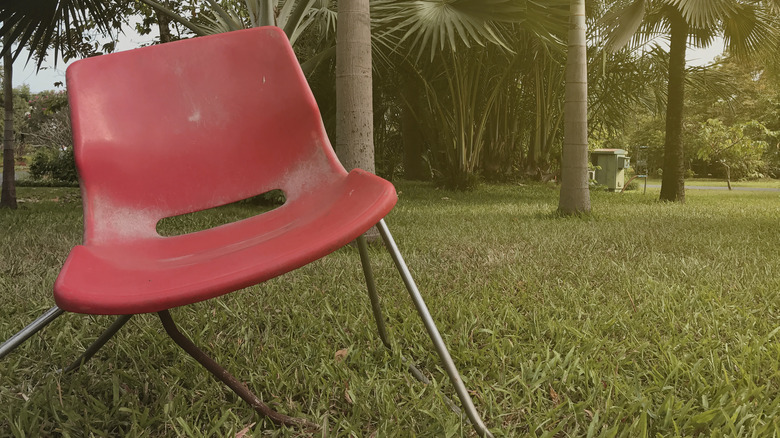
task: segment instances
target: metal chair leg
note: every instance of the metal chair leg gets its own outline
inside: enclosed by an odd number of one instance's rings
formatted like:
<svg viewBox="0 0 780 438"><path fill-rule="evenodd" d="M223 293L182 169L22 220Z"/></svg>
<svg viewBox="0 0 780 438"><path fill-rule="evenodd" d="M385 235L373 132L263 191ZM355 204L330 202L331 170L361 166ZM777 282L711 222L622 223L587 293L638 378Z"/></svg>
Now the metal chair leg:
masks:
<svg viewBox="0 0 780 438"><path fill-rule="evenodd" d="M239 381L220 365L201 350L188 338L178 330L168 310L157 312L167 333L174 341L180 347L238 395L259 413L267 417L276 423L282 425L302 427L310 429L316 429L317 425L305 419L291 417L274 411L264 403L242 383Z"/></svg>
<svg viewBox="0 0 780 438"><path fill-rule="evenodd" d="M391 349L391 347L384 320L371 266L368 251L368 246L365 236L362 235L357 238L357 243L364 274L374 317L376 322L379 335L381 340L386 348Z"/></svg>
<svg viewBox="0 0 780 438"><path fill-rule="evenodd" d="M90 345L80 357L63 370L64 373L69 373L78 369L79 368L97 353L97 351L105 345L130 319L134 315L122 315L117 318L108 329L105 330L101 336Z"/></svg>
<svg viewBox="0 0 780 438"><path fill-rule="evenodd" d="M42 329L51 322L62 314L64 311L55 305L34 321L0 345L0 360L20 345L31 336Z"/></svg>
<svg viewBox="0 0 780 438"><path fill-rule="evenodd" d="M368 253L368 247L365 235L361 235L357 240L362 265L372 307L373 314L376 322L379 335L384 345L388 350L392 350L391 344L387 332L378 296ZM407 364L408 370L417 380L426 385L432 383L412 361L401 354L402 361ZM463 415L461 409L446 395L442 394L445 404L455 413L459 416Z"/></svg>
<svg viewBox="0 0 780 438"><path fill-rule="evenodd" d="M463 407L476 432L481 436L488 437L494 437L483 423L476 409L444 342L416 285L394 241L384 220L380 220L377 226L401 276L431 339L443 363L445 370L453 384Z"/></svg>

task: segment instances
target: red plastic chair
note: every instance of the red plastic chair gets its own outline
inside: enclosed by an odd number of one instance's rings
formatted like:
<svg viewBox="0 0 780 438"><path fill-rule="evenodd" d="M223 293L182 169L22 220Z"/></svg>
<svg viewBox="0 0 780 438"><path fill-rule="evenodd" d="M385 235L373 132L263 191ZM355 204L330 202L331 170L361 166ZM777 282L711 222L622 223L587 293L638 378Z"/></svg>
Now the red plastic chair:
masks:
<svg viewBox="0 0 780 438"><path fill-rule="evenodd" d="M363 170L345 171L334 154L323 127L318 108L285 34L279 28L266 27L183 41L82 60L70 66L67 75L76 160L80 173L85 223L84 244L72 249L54 286L55 307L0 346L0 358L64 312L122 315L67 371L75 370L101 348L134 314L158 312L166 330L176 342L263 414L282 424L312 424L275 413L178 332L167 309L212 298L268 280L316 260L357 239L374 314L383 343L390 348L362 233L377 224L469 417L479 435L490 435L477 413L433 321L382 218L393 208L397 199L392 184ZM162 219L239 201L274 189L282 189L287 201L275 210L219 227L173 237L160 237L155 226Z"/></svg>

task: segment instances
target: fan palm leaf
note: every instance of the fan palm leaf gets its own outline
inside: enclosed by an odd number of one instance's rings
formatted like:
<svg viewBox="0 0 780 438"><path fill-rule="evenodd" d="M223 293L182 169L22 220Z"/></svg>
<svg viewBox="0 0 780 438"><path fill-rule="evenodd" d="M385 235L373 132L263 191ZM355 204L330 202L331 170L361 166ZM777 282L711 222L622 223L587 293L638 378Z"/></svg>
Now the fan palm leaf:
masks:
<svg viewBox="0 0 780 438"><path fill-rule="evenodd" d="M780 36L780 31L776 22L777 18L770 15L757 4L741 4L729 15L723 17L722 22L724 39L726 47L731 54L743 57L759 51L765 47L773 51L777 46Z"/></svg>
<svg viewBox="0 0 780 438"><path fill-rule="evenodd" d="M669 4L677 8L682 14L691 27L703 28L716 26L722 18L733 14L737 11L738 3L733 0L664 0Z"/></svg>
<svg viewBox="0 0 780 438"><path fill-rule="evenodd" d="M513 50L501 30L500 23L521 23L525 26L532 26L536 34L553 40L564 33L566 28L566 0L553 0L545 2L526 0L377 0L372 3L372 10L379 35L383 38L394 38L394 42L383 45L397 47L408 43L411 50L416 50L418 58L427 51L432 59L436 52L448 48L454 51L460 44L470 48L473 42L479 45L491 43L510 51Z"/></svg>
<svg viewBox="0 0 780 438"><path fill-rule="evenodd" d="M731 54L743 56L758 52L764 46L774 47L780 39L776 14L780 12L780 0L761 1L757 0L632 0L627 2L618 2L616 7L609 11L596 23L605 30L607 44L615 50L627 47L633 50L644 46L658 37L667 38L670 32L669 17L675 11L679 12L689 25L689 43L694 47L706 47L712 44L716 36L722 35Z"/></svg>
<svg viewBox="0 0 780 438"><path fill-rule="evenodd" d="M49 48L53 47L55 51L55 59L64 51L76 51L81 39L82 30L95 26L106 32L113 27L119 27L118 17L105 2L98 0L4 0L3 6L0 10L0 19L2 23L0 34L10 37L4 41L10 41L16 44L15 50L8 44L4 44L2 54L12 49L13 60L17 58L26 45L32 49L29 56L38 55L38 67L43 62L43 56Z"/></svg>

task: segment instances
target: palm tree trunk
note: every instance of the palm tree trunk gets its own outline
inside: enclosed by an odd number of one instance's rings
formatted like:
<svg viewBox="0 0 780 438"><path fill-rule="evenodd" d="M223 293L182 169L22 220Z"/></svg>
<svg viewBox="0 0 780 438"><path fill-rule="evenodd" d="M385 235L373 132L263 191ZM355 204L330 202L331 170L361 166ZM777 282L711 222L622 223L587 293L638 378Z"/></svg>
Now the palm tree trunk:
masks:
<svg viewBox="0 0 780 438"><path fill-rule="evenodd" d="M337 118L335 150L346 170L358 168L371 172L375 172L373 134L372 79L371 40L369 6L368 0L339 0L336 57L336 92Z"/></svg>
<svg viewBox="0 0 780 438"><path fill-rule="evenodd" d="M4 90L4 127L3 150L3 166L2 189L0 196L0 208L17 208L15 185L15 173L14 166L15 162L14 151L14 142L13 117L14 113L13 102L13 95L12 74L13 72L11 51L9 47L3 58L4 72L3 80ZM6 48L11 44L10 36L6 34L5 41Z"/></svg>
<svg viewBox="0 0 780 438"><path fill-rule="evenodd" d="M564 137L562 155L562 181L558 211L565 215L590 212L590 203L587 168L588 157L587 80L585 0L571 0L569 39L566 70L564 120Z"/></svg>
<svg viewBox="0 0 780 438"><path fill-rule="evenodd" d="M685 203L685 189L684 184L685 168L683 144L683 123L685 67L688 32L688 23L679 11L673 10L671 18L671 33L667 110L666 114L666 130L662 184L659 200Z"/></svg>
<svg viewBox="0 0 780 438"><path fill-rule="evenodd" d="M336 140L335 151L341 162L347 170L358 168L375 173L375 161L373 135L373 106L371 41L369 0L339 0L338 7L336 46ZM364 234L369 242L379 242L379 233L375 226Z"/></svg>

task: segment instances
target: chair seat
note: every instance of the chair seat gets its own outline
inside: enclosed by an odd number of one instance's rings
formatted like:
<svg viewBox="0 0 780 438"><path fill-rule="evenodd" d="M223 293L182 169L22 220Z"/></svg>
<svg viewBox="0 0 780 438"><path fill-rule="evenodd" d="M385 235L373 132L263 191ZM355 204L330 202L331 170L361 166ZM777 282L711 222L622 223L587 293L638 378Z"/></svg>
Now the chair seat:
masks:
<svg viewBox="0 0 780 438"><path fill-rule="evenodd" d="M324 187L320 187L301 198L289 200L279 208L247 219L205 230L179 236L150 238L95 246L85 245L76 246L69 255L54 287L56 304L65 311L94 314L131 314L155 312L208 299L250 286L283 274L325 256L355 239L384 217L394 206L397 199L393 185L372 174L354 169L350 174Z"/></svg>

